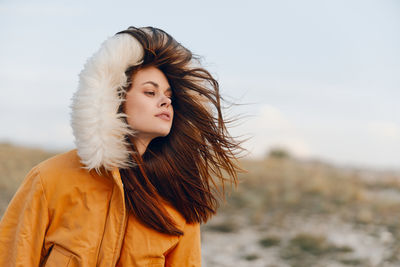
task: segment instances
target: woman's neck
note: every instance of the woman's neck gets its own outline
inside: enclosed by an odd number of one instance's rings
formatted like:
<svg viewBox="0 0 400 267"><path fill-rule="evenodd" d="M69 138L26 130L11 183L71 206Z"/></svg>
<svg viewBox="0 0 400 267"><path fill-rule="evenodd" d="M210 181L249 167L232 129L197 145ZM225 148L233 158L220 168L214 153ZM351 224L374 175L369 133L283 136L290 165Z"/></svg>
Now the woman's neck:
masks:
<svg viewBox="0 0 400 267"><path fill-rule="evenodd" d="M146 150L148 145L149 144L151 140L140 138L135 138L133 141L134 144L140 156L142 156Z"/></svg>

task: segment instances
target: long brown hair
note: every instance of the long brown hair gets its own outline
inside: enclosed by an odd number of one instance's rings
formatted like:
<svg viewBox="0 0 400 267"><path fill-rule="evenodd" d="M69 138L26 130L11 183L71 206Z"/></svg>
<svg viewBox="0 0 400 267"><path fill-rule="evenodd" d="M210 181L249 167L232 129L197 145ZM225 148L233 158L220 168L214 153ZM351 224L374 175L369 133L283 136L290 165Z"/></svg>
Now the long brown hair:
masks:
<svg viewBox="0 0 400 267"><path fill-rule="evenodd" d="M224 195L224 183L237 184L237 172L242 170L237 163L239 152L243 151L239 142L229 135L223 115L218 83L209 72L200 66L200 58L194 55L163 30L151 27L139 28L131 27L116 34L130 34L140 42L144 49L144 57L141 65L129 68L126 72L129 83L138 69L153 66L161 70L166 75L173 92L173 100L174 116L171 131L167 136L153 139L142 156L132 152L132 161L136 163L135 167L120 169L121 176L124 186L127 207L131 213L146 225L160 232L175 235L184 234L176 225L162 204L165 200L181 213L188 223L205 222L215 213L218 206L218 195ZM131 141L132 151L137 151ZM124 111L123 103L120 108L120 112ZM124 92L129 91L129 85Z"/></svg>

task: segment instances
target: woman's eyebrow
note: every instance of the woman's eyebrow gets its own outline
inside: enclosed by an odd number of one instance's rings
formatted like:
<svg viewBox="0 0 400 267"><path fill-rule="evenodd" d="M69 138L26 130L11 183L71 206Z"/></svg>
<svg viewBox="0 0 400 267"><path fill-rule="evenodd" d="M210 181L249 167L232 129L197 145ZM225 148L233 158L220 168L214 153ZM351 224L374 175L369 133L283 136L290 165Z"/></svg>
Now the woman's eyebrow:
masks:
<svg viewBox="0 0 400 267"><path fill-rule="evenodd" d="M150 84L156 87L157 88L159 88L159 84L155 83L157 82L149 81L145 81L147 82L142 83L142 85L149 84ZM172 92L172 90L169 86L165 91Z"/></svg>

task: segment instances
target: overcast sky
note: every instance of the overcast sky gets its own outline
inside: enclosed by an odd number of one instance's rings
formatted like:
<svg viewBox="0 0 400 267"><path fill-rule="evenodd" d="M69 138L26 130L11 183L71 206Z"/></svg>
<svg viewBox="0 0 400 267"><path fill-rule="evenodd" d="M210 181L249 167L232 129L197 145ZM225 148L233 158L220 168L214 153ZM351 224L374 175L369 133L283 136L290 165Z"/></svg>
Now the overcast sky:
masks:
<svg viewBox="0 0 400 267"><path fill-rule="evenodd" d="M0 0L0 141L64 150L74 147L72 133L69 124L71 98L77 87L79 73L88 57L92 55L106 38L130 26L154 26L165 30L196 54L203 56L204 65L219 79L222 92L230 100L244 105L233 107L227 114L243 116L241 124L232 129L232 134L252 137L245 145L255 158L264 155L271 147L282 146L298 157L323 159L337 164L400 169L400 1L335 0L295 1L152 1L150 5L143 1L37 1Z"/></svg>

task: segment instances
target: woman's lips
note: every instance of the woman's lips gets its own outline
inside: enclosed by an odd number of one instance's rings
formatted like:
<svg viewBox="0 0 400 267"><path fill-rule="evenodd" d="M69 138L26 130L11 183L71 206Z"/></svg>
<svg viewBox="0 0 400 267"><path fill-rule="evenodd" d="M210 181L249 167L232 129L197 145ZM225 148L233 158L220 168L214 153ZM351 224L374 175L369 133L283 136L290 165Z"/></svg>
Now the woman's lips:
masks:
<svg viewBox="0 0 400 267"><path fill-rule="evenodd" d="M158 117L164 120L169 121L170 121L170 116L167 114L163 113L155 116Z"/></svg>

